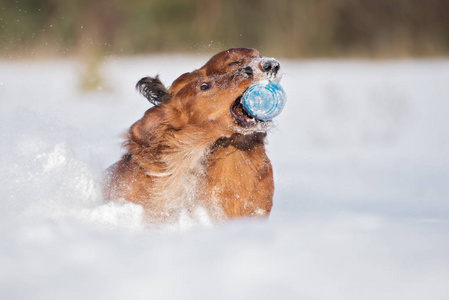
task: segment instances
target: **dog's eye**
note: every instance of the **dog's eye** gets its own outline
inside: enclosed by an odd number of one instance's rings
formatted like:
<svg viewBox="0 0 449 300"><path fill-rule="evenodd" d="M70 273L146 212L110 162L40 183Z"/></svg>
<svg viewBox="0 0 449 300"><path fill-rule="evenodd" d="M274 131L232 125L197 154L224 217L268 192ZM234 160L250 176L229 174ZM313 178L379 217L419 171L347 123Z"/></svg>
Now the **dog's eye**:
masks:
<svg viewBox="0 0 449 300"><path fill-rule="evenodd" d="M228 66L240 65L242 62L241 60L236 60L238 61L234 61L228 64Z"/></svg>
<svg viewBox="0 0 449 300"><path fill-rule="evenodd" d="M202 84L201 82L200 88L202 91L207 90L211 87L211 83L209 82L203 82Z"/></svg>

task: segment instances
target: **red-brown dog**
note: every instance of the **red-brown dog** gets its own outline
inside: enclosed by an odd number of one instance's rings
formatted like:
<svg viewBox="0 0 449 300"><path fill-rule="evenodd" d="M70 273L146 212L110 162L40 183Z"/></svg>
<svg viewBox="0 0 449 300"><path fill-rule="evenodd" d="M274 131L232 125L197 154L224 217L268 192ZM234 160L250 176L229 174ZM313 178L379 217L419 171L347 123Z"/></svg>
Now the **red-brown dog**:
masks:
<svg viewBox="0 0 449 300"><path fill-rule="evenodd" d="M125 145L127 152L122 159L108 169L106 178L105 195L106 199L123 199L142 205L150 221L156 223L176 221L182 213L194 214L206 211L211 220L220 220L234 217L249 216L265 216L270 213L274 188L271 164L265 153L264 140L271 123L257 120L246 114L240 103L241 94L254 82L266 79L279 79L279 61L262 57L255 49L238 48L224 51L214 56L200 69L181 75L167 90L158 78L145 77L137 83L137 87L155 106L146 111L143 117L131 126Z"/></svg>

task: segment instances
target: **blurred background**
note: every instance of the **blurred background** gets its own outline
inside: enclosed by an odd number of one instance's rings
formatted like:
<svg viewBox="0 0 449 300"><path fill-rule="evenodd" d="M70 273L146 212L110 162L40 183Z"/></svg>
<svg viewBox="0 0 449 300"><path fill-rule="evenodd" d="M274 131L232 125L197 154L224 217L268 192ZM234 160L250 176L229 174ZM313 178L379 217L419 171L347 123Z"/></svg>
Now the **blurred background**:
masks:
<svg viewBox="0 0 449 300"><path fill-rule="evenodd" d="M128 55L154 53L212 53L235 46L257 48L262 54L279 57L321 58L350 57L375 58L444 56L449 54L449 0L285 0L130 0L126 1L116 0L0 0L0 57L10 58L76 55Z"/></svg>

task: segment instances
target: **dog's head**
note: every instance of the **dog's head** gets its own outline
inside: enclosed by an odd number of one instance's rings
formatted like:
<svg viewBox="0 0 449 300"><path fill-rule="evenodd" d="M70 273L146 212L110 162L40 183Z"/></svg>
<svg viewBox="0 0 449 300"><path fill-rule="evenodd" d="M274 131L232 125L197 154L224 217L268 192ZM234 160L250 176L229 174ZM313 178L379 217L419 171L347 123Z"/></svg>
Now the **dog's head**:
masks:
<svg viewBox="0 0 449 300"><path fill-rule="evenodd" d="M224 137L229 137L236 133L247 134L255 132L266 131L271 123L256 120L247 115L242 108L240 102L242 95L255 80L253 68L249 66L233 70L221 75L206 76L186 83L179 91L172 95L166 90L159 90L159 95L163 97L171 96L169 100L155 106L148 110L143 118L135 123L131 128L131 139L139 144L148 144L164 132L171 131L175 134L180 134L183 129L190 128L195 130L183 130L187 133L200 131L206 133L207 139L211 141ZM156 77L152 81L156 86L160 86L160 81Z"/></svg>
<svg viewBox="0 0 449 300"><path fill-rule="evenodd" d="M276 59L263 57L257 50L246 48L232 48L214 55L206 64L199 69L181 75L174 81L168 90L168 95L160 91L167 90L157 77L156 78L146 77L141 79L136 86L139 91L152 103L156 105L167 101L187 84L193 81L197 81L208 76L218 75L222 75L240 68L248 67L252 67L254 81L268 80L277 81L281 80L280 64Z"/></svg>
<svg viewBox="0 0 449 300"><path fill-rule="evenodd" d="M245 48L236 48L221 52L214 56L201 68L192 72L184 74L174 81L170 89L166 88L157 75L155 78L147 77L143 78L137 83L136 87L155 107L147 111L144 117L133 126L132 132L136 137L144 135L155 127L157 123L161 122L178 131L187 124L206 128L218 136L229 136L236 132L246 134L265 131L270 127L271 123L258 120L248 115L243 108L240 101L243 93L253 83L264 79L280 80L280 63L276 60L262 57L258 51Z"/></svg>

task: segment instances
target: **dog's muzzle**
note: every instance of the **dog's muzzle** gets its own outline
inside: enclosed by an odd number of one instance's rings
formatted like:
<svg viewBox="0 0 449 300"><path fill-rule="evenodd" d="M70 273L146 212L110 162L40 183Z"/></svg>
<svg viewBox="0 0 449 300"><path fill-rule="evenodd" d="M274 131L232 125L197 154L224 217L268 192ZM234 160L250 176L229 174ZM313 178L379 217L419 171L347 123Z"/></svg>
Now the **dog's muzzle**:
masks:
<svg viewBox="0 0 449 300"><path fill-rule="evenodd" d="M275 77L279 71L280 69L280 62L273 58L263 58L260 64L261 68L264 72L266 72L269 77Z"/></svg>

